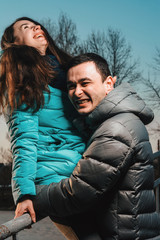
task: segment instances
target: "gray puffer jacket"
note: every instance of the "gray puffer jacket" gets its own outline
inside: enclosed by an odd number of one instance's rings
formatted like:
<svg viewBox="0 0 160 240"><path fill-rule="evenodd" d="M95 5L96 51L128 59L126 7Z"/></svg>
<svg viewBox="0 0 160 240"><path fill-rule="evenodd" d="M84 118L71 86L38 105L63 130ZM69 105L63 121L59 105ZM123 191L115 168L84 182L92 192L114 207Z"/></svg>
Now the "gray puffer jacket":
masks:
<svg viewBox="0 0 160 240"><path fill-rule="evenodd" d="M68 217L69 215L78 214L90 210L94 215L98 232L102 240L119 239L127 240L134 239L152 239L156 240L160 239L160 219L155 207L155 198L153 189L154 179L154 175L152 153L147 131L144 125L150 123L153 118L153 112L147 107L143 101L128 84L122 84L109 93L106 97L92 113L88 116L86 121L90 129L94 131L89 141L88 146L82 158L78 163L71 177L63 180L55 185L50 185L49 190L49 197L53 215L56 217Z"/></svg>

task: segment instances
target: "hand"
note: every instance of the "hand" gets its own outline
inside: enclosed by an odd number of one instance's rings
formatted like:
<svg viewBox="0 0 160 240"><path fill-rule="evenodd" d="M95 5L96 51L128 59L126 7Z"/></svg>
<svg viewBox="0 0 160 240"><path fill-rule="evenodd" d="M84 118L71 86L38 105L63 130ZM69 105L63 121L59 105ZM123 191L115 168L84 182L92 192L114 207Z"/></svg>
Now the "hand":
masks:
<svg viewBox="0 0 160 240"><path fill-rule="evenodd" d="M31 218L34 223L36 222L36 216L33 205L32 200L28 199L26 200L25 200L21 202L18 203L15 211L15 216L14 218L20 217L22 215L27 212L30 214Z"/></svg>

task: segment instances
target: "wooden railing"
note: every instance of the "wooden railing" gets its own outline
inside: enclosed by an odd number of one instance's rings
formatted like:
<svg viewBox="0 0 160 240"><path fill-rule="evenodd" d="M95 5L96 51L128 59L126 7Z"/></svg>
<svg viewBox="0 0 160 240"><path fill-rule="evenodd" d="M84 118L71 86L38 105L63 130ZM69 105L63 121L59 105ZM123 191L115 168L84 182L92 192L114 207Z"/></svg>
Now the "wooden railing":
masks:
<svg viewBox="0 0 160 240"><path fill-rule="evenodd" d="M13 240L16 240L16 233L17 233L22 230L30 226L31 226L32 222L30 215L27 213L23 215L22 216L15 219L13 219L5 223L0 226L0 239L5 239L11 236Z"/></svg>
<svg viewBox="0 0 160 240"><path fill-rule="evenodd" d="M17 233L22 230L30 226L31 226L32 222L30 215L27 213L26 213L20 217L11 220L5 223L0 226L0 240L3 239L5 239L11 236L13 240L16 240L16 233ZM156 198L156 211L159 212L160 210L160 198L159 194L160 182L160 176L159 178L155 180L154 185L155 192ZM160 160L160 151L154 153L154 160L159 158Z"/></svg>

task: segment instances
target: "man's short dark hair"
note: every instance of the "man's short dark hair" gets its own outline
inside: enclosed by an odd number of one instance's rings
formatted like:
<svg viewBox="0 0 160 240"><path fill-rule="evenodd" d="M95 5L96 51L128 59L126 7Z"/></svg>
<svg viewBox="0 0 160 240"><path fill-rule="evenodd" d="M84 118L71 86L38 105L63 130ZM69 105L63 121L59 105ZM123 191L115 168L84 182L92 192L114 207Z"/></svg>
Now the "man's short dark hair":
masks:
<svg viewBox="0 0 160 240"><path fill-rule="evenodd" d="M94 62L94 64L95 64L98 71L102 77L102 81L104 81L106 78L107 77L111 75L108 65L107 61L105 59L98 55L94 53L84 53L86 54L82 54L72 58L70 62L68 63L67 67L67 71L71 68L80 64L87 62Z"/></svg>

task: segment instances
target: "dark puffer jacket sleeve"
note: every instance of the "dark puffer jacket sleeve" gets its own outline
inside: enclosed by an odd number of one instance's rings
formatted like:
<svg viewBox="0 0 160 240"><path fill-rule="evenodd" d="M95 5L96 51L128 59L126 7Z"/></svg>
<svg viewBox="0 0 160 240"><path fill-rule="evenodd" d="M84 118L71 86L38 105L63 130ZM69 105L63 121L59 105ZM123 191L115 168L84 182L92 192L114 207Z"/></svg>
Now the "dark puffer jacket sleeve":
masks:
<svg viewBox="0 0 160 240"><path fill-rule="evenodd" d="M130 134L123 125L117 122L114 122L114 129L111 120L110 126L106 128L105 122L100 126L92 137L92 139L88 148L84 154L82 158L78 163L70 178L68 178L53 186L53 188L51 184L49 192L49 197L52 209L55 216L62 217L68 216L88 210L108 191L112 189L119 179L126 171L130 165L132 160L133 150L132 138Z"/></svg>

